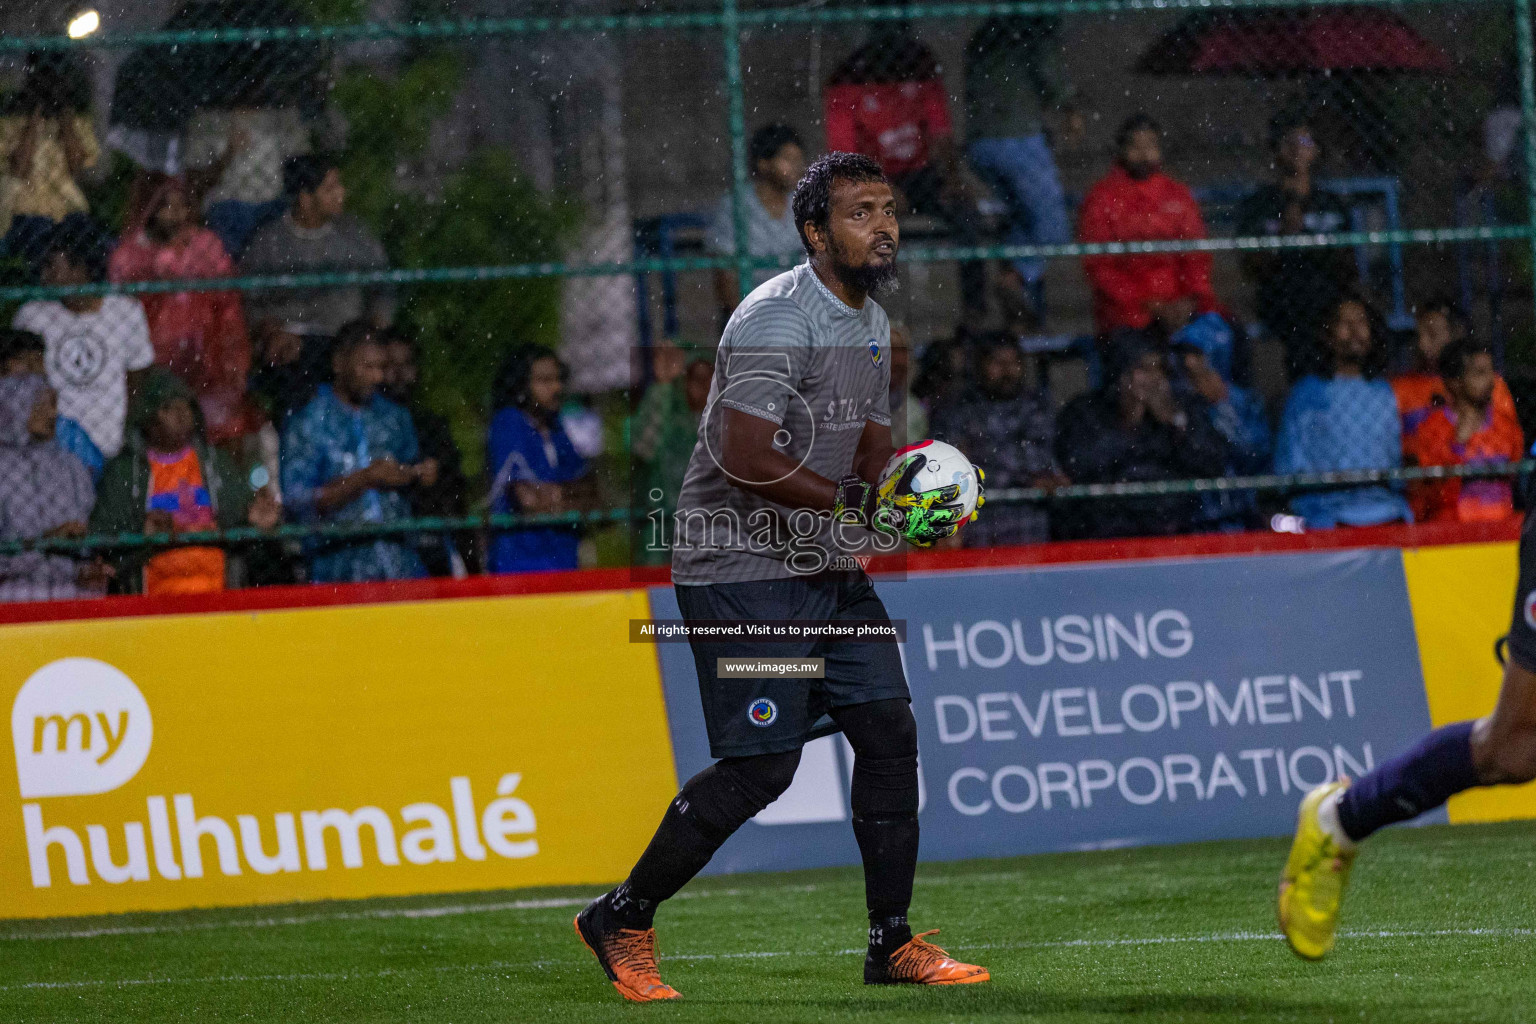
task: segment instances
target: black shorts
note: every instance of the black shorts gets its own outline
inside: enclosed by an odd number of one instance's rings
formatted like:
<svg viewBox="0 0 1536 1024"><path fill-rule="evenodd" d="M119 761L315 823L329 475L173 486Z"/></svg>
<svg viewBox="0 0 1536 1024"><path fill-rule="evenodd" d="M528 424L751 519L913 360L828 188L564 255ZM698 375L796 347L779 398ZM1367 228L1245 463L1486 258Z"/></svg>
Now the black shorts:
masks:
<svg viewBox="0 0 1536 1024"><path fill-rule="evenodd" d="M1511 625L1507 642L1509 656L1525 670L1536 672L1536 511L1526 515L1519 545L1519 578Z"/></svg>
<svg viewBox="0 0 1536 1024"><path fill-rule="evenodd" d="M749 639L691 640L711 752L715 758L787 752L801 747L812 724L829 709L894 698L911 701L896 643L864 642L820 639L767 643ZM676 598L684 621L707 620L754 621L779 620L888 622L888 613L867 576L858 570L776 580L675 586ZM825 678L731 678L718 675L717 660L721 658L824 658Z"/></svg>

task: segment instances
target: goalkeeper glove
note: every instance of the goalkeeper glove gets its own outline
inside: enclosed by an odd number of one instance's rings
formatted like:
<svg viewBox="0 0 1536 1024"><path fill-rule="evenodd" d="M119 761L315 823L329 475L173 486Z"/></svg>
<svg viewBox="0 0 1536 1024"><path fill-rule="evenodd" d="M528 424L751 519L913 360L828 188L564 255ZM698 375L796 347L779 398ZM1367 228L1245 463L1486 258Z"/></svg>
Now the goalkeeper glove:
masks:
<svg viewBox="0 0 1536 1024"><path fill-rule="evenodd" d="M917 547L927 547L956 533L960 527L976 517L975 511L968 518L959 499L960 487L952 484L924 492L913 492L910 481L925 466L925 456L914 451L886 473L879 485L873 485L852 474L839 481L833 514L838 521L850 525L863 526L901 537ZM979 491L983 477L980 468L976 468ZM978 493L977 507L985 499Z"/></svg>

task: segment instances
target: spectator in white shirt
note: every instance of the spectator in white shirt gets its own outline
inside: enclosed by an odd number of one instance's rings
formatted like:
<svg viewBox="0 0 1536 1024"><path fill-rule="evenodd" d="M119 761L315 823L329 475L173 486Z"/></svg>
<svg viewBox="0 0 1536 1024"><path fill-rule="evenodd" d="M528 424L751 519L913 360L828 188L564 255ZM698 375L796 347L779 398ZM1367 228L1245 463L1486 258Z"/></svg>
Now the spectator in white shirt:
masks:
<svg viewBox="0 0 1536 1024"><path fill-rule="evenodd" d="M56 300L34 300L20 307L11 326L43 337L47 378L58 395L59 414L79 422L106 459L114 456L122 449L131 375L150 366L155 359L141 302L131 296L79 294ZM105 280L108 243L106 233L86 215L72 215L59 223L43 248L42 283L46 286L76 286Z"/></svg>

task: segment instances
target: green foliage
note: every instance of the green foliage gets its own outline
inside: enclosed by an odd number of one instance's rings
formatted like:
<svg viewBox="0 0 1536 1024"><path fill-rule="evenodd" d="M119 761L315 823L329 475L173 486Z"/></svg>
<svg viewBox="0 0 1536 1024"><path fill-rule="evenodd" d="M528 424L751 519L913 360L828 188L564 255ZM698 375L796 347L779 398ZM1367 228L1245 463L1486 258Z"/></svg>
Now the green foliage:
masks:
<svg viewBox="0 0 1536 1024"><path fill-rule="evenodd" d="M561 280L552 277L415 288L404 299L400 317L423 341L423 382L430 403L452 421L470 466L478 466L487 412L486 403L497 366L510 348L526 342L555 347L558 341ZM423 221L419 232L404 231L395 238L398 265L413 267L516 264L557 260L561 253L561 241L576 224L573 207L550 200L518 172L509 153L489 147L476 153L450 178L432 217Z"/></svg>
<svg viewBox="0 0 1536 1024"><path fill-rule="evenodd" d="M349 208L380 235L395 267L407 269L552 261L560 258L562 242L578 222L575 207L543 193L519 171L506 148L482 146L443 180L439 193L430 196L404 186L398 169L428 151L434 121L447 113L462 80L462 62L454 51L445 48L424 52L388 78L372 67L352 69L341 77L332 95L350 125L344 169ZM557 341L560 282L554 279L416 285L402 293L398 319L420 339L423 353L423 384L429 405L451 420L471 474L481 468L490 383L501 357L516 343Z"/></svg>

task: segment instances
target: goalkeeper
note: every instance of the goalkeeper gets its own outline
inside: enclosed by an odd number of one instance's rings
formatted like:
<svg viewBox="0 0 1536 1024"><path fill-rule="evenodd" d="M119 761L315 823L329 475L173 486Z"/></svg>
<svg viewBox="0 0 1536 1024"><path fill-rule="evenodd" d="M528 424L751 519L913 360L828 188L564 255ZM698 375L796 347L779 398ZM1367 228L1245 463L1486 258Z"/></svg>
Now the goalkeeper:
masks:
<svg viewBox="0 0 1536 1024"><path fill-rule="evenodd" d="M684 620L888 622L887 612L862 569L845 569L847 553L878 554L906 541L924 547L957 531L965 515L955 486L913 495L909 486L925 457L893 450L889 405L889 321L871 295L895 279L899 233L892 190L876 164L862 156L832 152L811 165L795 192L792 209L809 261L764 283L742 302L724 330L709 398L679 499L672 540L675 591ZM918 852L917 729L898 651L893 643L810 641L800 644L695 639L691 641L714 764L685 783L627 880L577 914L575 928L622 996L638 1002L680 997L658 977L653 920L656 909L700 871L729 836L784 792L792 781L808 731L820 715L829 712L854 750L851 795L853 827L864 865L870 926L863 978L867 984L956 984L989 981L986 969L958 962L910 928L907 919ZM720 658L824 658L824 678L747 678L720 673Z"/></svg>

